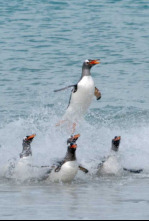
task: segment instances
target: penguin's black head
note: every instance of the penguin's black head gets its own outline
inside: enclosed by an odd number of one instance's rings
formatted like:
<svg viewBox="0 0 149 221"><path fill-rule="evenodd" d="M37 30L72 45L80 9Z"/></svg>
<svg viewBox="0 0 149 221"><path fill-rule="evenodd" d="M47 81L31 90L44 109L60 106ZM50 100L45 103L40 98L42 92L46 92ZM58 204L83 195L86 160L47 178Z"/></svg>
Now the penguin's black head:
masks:
<svg viewBox="0 0 149 221"><path fill-rule="evenodd" d="M23 148L28 147L30 146L32 142L36 135L37 134L32 134L34 135L26 136L23 140L23 145L22 143L23 147Z"/></svg>
<svg viewBox="0 0 149 221"><path fill-rule="evenodd" d="M77 148L77 146L76 142L80 136L79 133L78 135L72 136L67 140L68 150L72 151L70 152L75 152Z"/></svg>
<svg viewBox="0 0 149 221"><path fill-rule="evenodd" d="M87 59L89 60L85 60L85 62L83 64L83 69L90 69L94 66L98 64L100 64L100 60L95 60Z"/></svg>
<svg viewBox="0 0 149 221"><path fill-rule="evenodd" d="M112 141L112 150L116 152L118 152L121 140L121 137L119 136L120 137L116 136Z"/></svg>

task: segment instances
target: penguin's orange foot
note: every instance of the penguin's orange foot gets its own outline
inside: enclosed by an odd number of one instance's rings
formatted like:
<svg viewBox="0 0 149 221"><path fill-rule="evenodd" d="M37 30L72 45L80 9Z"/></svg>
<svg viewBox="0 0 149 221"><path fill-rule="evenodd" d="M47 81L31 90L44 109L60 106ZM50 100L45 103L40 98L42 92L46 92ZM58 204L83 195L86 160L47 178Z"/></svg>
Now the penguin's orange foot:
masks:
<svg viewBox="0 0 149 221"><path fill-rule="evenodd" d="M73 123L72 134L74 134L75 133L77 124L75 123Z"/></svg>
<svg viewBox="0 0 149 221"><path fill-rule="evenodd" d="M95 87L95 91L94 95L96 96L97 100L100 100L101 98L101 93L98 88Z"/></svg>
<svg viewBox="0 0 149 221"><path fill-rule="evenodd" d="M61 121L55 125L58 126L56 127L60 126L66 122L67 121Z"/></svg>

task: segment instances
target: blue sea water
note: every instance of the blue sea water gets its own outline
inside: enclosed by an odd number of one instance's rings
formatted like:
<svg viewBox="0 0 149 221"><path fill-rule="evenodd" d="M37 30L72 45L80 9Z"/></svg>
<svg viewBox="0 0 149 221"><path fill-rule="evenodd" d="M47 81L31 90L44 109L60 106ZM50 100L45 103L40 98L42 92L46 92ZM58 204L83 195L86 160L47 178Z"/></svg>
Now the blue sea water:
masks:
<svg viewBox="0 0 149 221"><path fill-rule="evenodd" d="M122 140L120 152L123 166L131 168L144 168L144 173L140 175L135 175L94 179L89 176L78 176L72 184L68 185L60 184L47 186L43 183L21 183L0 179L0 219L132 219L148 219L149 213L148 185L149 181L149 142L148 138L149 130L149 31L149 0L96 0L92 1L86 0L82 1L54 0L4 0L0 0L0 129L0 164L1 168L12 158L17 157L21 150L22 138L27 135L33 133L37 134L33 147L33 160L36 165L50 164L53 158L61 157L65 154L66 140L70 134L55 127L56 123L61 119L68 105L70 94L70 89L55 95L54 90L77 82L80 78L82 62L86 59L101 59L101 64L91 70L97 87L102 91L102 101L94 100L84 119L76 131L82 135L78 143L79 147L77 154L79 161L92 171L92 167L99 162L101 158L109 153L111 140L116 135L122 135Z"/></svg>

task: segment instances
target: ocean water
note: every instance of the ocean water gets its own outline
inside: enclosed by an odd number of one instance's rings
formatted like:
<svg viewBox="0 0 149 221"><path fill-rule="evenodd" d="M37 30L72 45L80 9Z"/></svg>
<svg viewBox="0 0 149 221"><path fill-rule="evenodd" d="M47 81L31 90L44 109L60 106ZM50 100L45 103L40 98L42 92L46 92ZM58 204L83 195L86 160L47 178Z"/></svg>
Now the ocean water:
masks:
<svg viewBox="0 0 149 221"><path fill-rule="evenodd" d="M54 127L61 118L67 107L71 91L67 90L59 93L53 93L54 90L77 82L80 78L82 62L86 59L101 59L101 64L92 69L92 74L97 86L102 91L102 99L98 102L94 100L84 119L77 128L77 133L81 133L77 153L78 161L84 165L90 170L90 174L86 175L78 174L73 183L69 184L47 184L43 182L29 180L7 179L0 175L0 214L0 219L102 219L149 219L149 192L148 188L149 182L149 94L149 0L96 0L92 1L86 0L82 1L54 0L35 1L27 0L0 0L0 50L1 54L0 61L0 174L3 167L8 164L8 160L17 158L22 149L22 138L29 134L36 132L37 136L32 145L33 151L33 163L39 166L52 164L53 159L64 157L66 150L66 141L70 134L63 128ZM123 167L135 169L144 169L144 173L136 175L131 174L97 178L93 174L102 157L109 155L111 140L116 134L122 136L120 152L121 163Z"/></svg>

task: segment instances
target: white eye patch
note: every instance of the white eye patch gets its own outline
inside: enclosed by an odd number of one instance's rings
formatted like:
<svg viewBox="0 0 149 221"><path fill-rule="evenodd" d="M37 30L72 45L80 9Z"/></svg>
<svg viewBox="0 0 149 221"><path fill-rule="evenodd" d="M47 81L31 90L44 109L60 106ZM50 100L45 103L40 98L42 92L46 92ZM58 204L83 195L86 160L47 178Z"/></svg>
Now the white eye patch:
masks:
<svg viewBox="0 0 149 221"><path fill-rule="evenodd" d="M27 137L28 136L24 137L23 141L26 142L27 141Z"/></svg>
<svg viewBox="0 0 149 221"><path fill-rule="evenodd" d="M89 60L85 60L85 63L89 63Z"/></svg>

